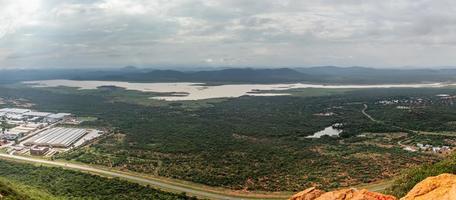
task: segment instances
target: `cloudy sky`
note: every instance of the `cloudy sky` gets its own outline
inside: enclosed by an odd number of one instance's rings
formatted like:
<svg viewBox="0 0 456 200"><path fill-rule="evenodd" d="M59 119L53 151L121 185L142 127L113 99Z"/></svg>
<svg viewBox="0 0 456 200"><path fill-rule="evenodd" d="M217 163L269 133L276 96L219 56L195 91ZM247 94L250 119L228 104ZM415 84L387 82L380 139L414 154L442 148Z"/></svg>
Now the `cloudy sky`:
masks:
<svg viewBox="0 0 456 200"><path fill-rule="evenodd" d="M456 66L456 1L451 0L260 0L45 0L0 0L0 68L53 67L121 67L127 65L146 66L266 66L271 67L328 65L351 66L390 67L413 66L417 67L446 66Z"/></svg>

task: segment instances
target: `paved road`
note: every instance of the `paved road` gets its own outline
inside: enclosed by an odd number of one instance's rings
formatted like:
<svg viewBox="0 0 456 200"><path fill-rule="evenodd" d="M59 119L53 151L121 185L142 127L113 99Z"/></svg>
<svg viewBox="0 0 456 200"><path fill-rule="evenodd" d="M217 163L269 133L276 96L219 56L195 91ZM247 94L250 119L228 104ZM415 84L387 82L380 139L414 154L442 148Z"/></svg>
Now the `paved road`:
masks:
<svg viewBox="0 0 456 200"><path fill-rule="evenodd" d="M188 193L186 194L190 195L194 195L200 197L212 199L223 200L238 200L257 199L261 198L246 197L242 197L224 194L216 193L209 192L202 189L189 188L164 182L158 180L154 180L115 172L82 165L69 163L60 162L38 159L20 156L6 154L0 153L0 158L12 159L17 160L36 163L50 165L55 166L82 171L95 173L112 177L116 177L126 179L131 181L145 183L162 189L175 191Z"/></svg>

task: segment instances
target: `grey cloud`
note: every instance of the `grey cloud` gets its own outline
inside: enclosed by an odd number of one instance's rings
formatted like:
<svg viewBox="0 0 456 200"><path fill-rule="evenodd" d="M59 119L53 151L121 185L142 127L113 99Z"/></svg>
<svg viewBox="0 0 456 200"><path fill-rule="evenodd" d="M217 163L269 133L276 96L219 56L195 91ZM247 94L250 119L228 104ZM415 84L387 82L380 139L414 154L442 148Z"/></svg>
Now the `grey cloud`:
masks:
<svg viewBox="0 0 456 200"><path fill-rule="evenodd" d="M290 0L89 0L0 0L0 67L29 67L38 66L61 67L120 66L132 64L147 66L166 64L192 65L197 64L256 66L356 65L377 66L395 66L410 65L421 66L456 65L456 59L452 54L456 47L456 14L456 2L449 0L434 1L430 0L387 0L383 1L371 0L318 0L312 1ZM21 10L24 14L19 13L15 10Z"/></svg>

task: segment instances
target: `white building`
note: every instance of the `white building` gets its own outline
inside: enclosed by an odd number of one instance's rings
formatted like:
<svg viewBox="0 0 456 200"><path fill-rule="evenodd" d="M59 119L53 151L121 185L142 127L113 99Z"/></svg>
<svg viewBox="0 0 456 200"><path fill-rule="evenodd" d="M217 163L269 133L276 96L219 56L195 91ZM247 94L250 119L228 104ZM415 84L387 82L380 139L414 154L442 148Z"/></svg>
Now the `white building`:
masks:
<svg viewBox="0 0 456 200"><path fill-rule="evenodd" d="M24 114L28 112L31 112L31 110L29 109L11 108L2 108L4 109L0 109L0 113L19 114Z"/></svg>
<svg viewBox="0 0 456 200"><path fill-rule="evenodd" d="M36 117L46 117L53 114L54 113L44 112L28 112L22 115L25 115L23 116Z"/></svg>
<svg viewBox="0 0 456 200"><path fill-rule="evenodd" d="M45 120L50 123L52 123L65 119L67 117L71 116L71 114L69 113L58 113L56 114L52 114L45 117Z"/></svg>
<svg viewBox="0 0 456 200"><path fill-rule="evenodd" d="M68 148L87 134L89 132L85 129L69 128L56 127L58 128L52 128L44 131L34 136L28 140L23 144L28 145L44 146L53 147Z"/></svg>

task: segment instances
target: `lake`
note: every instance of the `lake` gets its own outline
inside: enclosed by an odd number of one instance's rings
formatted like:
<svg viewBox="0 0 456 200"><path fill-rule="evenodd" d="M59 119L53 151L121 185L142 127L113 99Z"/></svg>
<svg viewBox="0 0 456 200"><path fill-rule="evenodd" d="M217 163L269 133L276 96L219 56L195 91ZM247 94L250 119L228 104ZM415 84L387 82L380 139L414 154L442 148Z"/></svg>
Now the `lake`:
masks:
<svg viewBox="0 0 456 200"><path fill-rule="evenodd" d="M290 95L285 91L290 89L311 88L345 89L351 88L355 89L370 88L420 88L429 87L433 88L454 85L454 83L434 83L412 84L392 84L370 85L332 85L310 84L297 83L291 84L232 84L209 86L202 83L179 82L177 83L138 83L114 81L90 81L68 80L42 80L38 81L27 81L22 83L35 87L57 87L62 86L78 88L82 90L91 89L96 89L102 86L114 86L126 89L145 92L168 93L174 93L177 95L150 97L153 99L172 101L199 100L217 98L233 98L246 95L257 96L277 96ZM284 91L279 93L268 93L264 91Z"/></svg>

